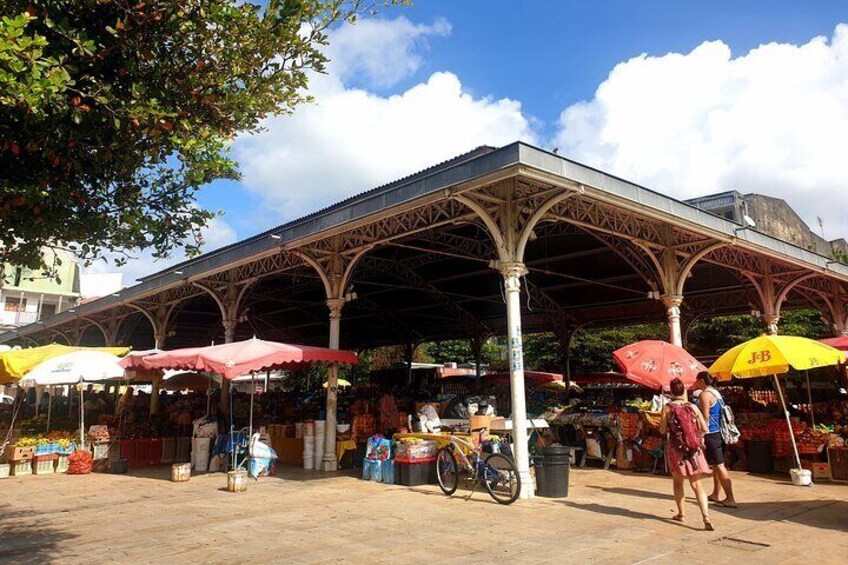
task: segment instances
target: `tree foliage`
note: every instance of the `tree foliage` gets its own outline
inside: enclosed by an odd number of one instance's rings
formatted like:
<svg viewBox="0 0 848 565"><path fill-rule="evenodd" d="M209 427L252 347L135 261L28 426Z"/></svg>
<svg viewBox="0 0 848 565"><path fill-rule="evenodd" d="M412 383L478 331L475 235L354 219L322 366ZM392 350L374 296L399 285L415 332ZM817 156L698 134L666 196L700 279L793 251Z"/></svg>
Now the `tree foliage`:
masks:
<svg viewBox="0 0 848 565"><path fill-rule="evenodd" d="M103 256L104 252L149 248L157 258L184 244L190 254L198 250L201 229L213 215L194 205L197 189L213 180L238 177L236 164L226 153L234 135L259 131L264 116L289 113L307 100L308 74L324 71L329 28L338 22L353 22L359 14L371 11L379 0L271 0L263 7L234 0L0 0L0 151L0 241L6 261L30 267L39 267L42 246L62 246L88 261Z"/></svg>

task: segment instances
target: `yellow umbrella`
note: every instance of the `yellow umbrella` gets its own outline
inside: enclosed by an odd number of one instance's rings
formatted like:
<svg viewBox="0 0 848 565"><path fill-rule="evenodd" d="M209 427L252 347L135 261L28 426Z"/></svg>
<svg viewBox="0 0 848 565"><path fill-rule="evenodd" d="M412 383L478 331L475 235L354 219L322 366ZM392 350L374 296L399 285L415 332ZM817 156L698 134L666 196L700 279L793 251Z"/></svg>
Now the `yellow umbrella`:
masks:
<svg viewBox="0 0 848 565"><path fill-rule="evenodd" d="M90 347L68 346L54 343L49 345L24 349L7 351L0 354L0 383L10 383L18 381L33 368L43 362L54 357L81 350L92 350L106 352L118 356L123 356L129 351L129 347Z"/></svg>
<svg viewBox="0 0 848 565"><path fill-rule="evenodd" d="M344 379L338 379L337 384L338 387L350 387L351 385L352 384L348 381ZM324 381L323 386L325 389L328 387L328 383Z"/></svg>
<svg viewBox="0 0 848 565"><path fill-rule="evenodd" d="M783 408L793 447L797 468L801 469L800 459L783 393L777 375L787 373L789 369L806 370L845 363L846 358L843 352L817 341L800 337L763 335L733 348L717 359L709 369L709 373L721 380L729 380L734 377L745 378L772 376Z"/></svg>
<svg viewBox="0 0 848 565"><path fill-rule="evenodd" d="M845 362L846 358L843 352L817 341L805 338L792 336L776 336L764 335L732 348L717 359L709 369L710 374L721 380L729 380L733 377L742 378L769 376L788 372L790 367L800 371L829 366L834 366Z"/></svg>

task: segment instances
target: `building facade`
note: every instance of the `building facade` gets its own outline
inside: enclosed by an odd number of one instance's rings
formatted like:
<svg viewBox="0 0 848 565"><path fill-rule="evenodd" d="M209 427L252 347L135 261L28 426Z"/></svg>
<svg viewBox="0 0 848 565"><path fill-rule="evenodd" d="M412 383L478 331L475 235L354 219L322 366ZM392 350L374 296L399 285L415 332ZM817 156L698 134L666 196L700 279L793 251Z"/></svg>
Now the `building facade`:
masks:
<svg viewBox="0 0 848 565"><path fill-rule="evenodd" d="M4 265L4 279L0 292L0 328L7 329L34 323L76 306L80 299L80 285L81 277L79 265L72 255L64 251L45 249L44 257L47 267L43 270L34 270L9 264Z"/></svg>

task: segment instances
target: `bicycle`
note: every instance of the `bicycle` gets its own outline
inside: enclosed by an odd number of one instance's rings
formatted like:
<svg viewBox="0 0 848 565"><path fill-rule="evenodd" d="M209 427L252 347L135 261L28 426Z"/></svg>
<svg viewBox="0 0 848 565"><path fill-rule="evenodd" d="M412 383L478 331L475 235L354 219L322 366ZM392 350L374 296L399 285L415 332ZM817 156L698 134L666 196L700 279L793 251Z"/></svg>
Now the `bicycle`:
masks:
<svg viewBox="0 0 848 565"><path fill-rule="evenodd" d="M451 435L448 444L439 450L436 463L437 477L440 488L445 495L450 496L458 489L460 472L459 461L462 465L462 470L471 476L467 478L473 481L473 487L467 499L471 498L478 486L482 485L497 503L507 505L516 501L520 495L521 481L517 468L512 458L502 453L495 453L484 454L481 447L474 446L470 441ZM472 433L480 433L480 439L487 428L472 429Z"/></svg>

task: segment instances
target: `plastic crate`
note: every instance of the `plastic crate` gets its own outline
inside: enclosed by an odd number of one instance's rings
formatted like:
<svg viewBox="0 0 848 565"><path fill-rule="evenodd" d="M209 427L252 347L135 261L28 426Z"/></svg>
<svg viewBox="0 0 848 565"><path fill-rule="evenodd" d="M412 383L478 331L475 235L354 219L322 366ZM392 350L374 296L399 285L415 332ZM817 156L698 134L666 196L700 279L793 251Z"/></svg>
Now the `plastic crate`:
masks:
<svg viewBox="0 0 848 565"><path fill-rule="evenodd" d="M149 464L154 465L160 463L163 455L163 445L162 438L150 438L150 445Z"/></svg>
<svg viewBox="0 0 848 565"><path fill-rule="evenodd" d="M161 454L160 463L173 463L175 456L176 442L175 438L171 437L165 437L161 439Z"/></svg>
<svg viewBox="0 0 848 565"><path fill-rule="evenodd" d="M147 466L151 464L151 439L147 438L140 438L136 440L136 447L135 458L133 465L137 467L142 466Z"/></svg>
<svg viewBox="0 0 848 565"><path fill-rule="evenodd" d="M120 458L127 460L127 464L131 467L136 467L137 440L133 439L122 439L120 443Z"/></svg>
<svg viewBox="0 0 848 565"><path fill-rule="evenodd" d="M395 459L395 471L398 483L404 486L421 486L431 482L432 475L431 468L435 471L435 458L420 460L405 460Z"/></svg>

